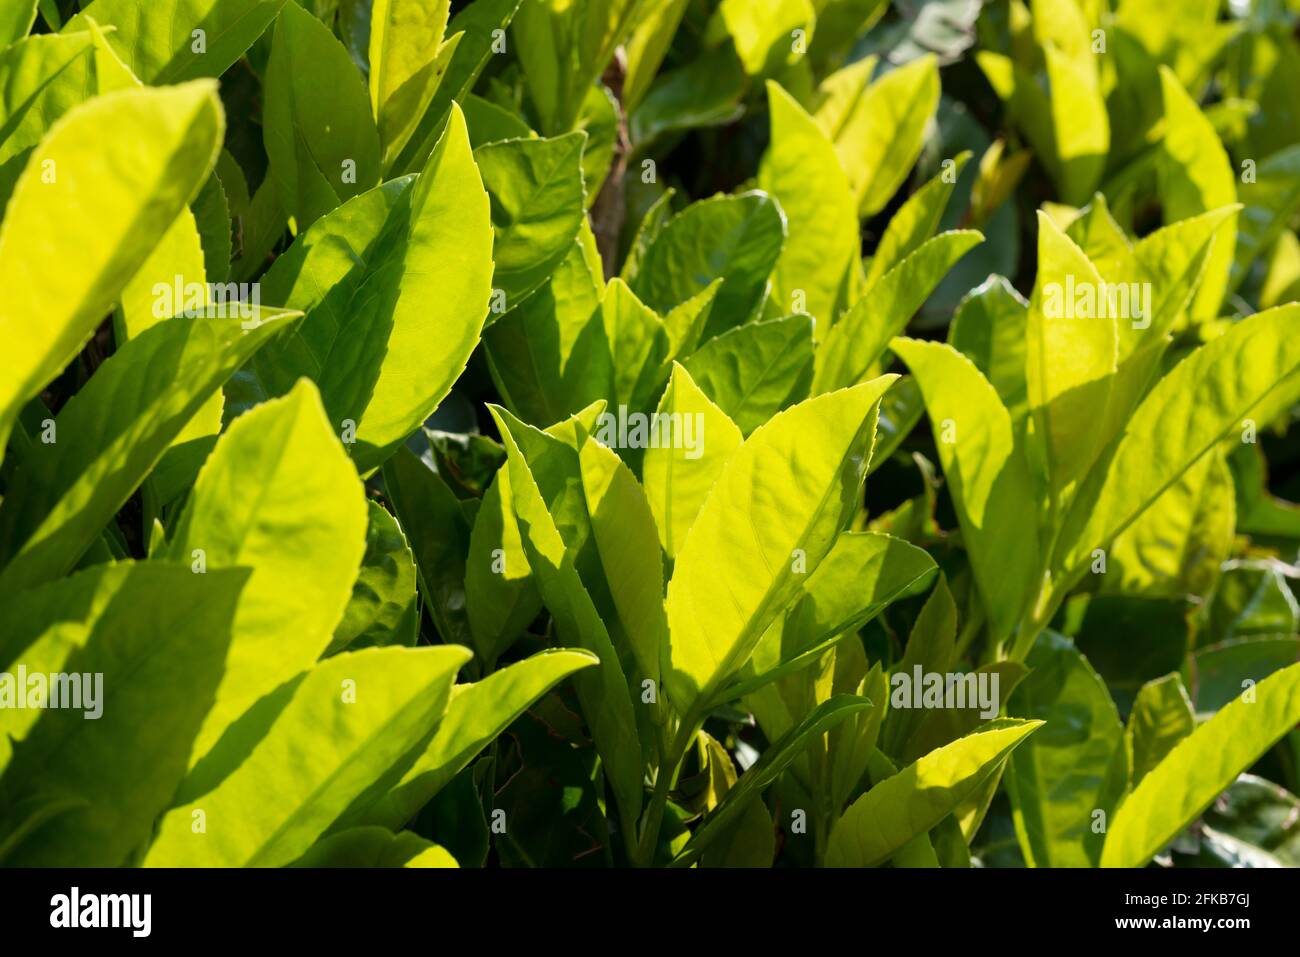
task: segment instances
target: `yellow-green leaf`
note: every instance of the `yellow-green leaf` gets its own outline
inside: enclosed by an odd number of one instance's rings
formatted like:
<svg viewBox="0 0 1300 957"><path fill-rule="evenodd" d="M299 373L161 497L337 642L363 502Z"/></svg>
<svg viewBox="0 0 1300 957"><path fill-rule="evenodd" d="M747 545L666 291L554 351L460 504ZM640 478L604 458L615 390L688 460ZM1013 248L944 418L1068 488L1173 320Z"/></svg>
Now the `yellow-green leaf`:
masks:
<svg viewBox="0 0 1300 957"><path fill-rule="evenodd" d="M286 0L151 0L145 5L136 0L95 0L67 22L63 29L66 34L86 29L90 21L112 28L106 34L112 47L134 74L151 85L160 86L197 78L221 76L259 38L286 4Z"/></svg>
<svg viewBox="0 0 1300 957"><path fill-rule="evenodd" d="M566 677L599 663L589 651L556 649L539 653L496 672L479 682L454 686L447 710L431 740L395 787L373 804L356 809L357 813L347 817L353 823L371 823L397 827L411 818L533 703Z"/></svg>
<svg viewBox="0 0 1300 957"><path fill-rule="evenodd" d="M825 324L833 323L843 302L850 267L858 258L858 227L853 190L830 141L799 103L778 84L769 80L767 86L771 119L771 144L760 171L759 185L778 201L785 216L788 237L773 275L771 295L780 313L799 312L813 315Z"/></svg>
<svg viewBox="0 0 1300 957"><path fill-rule="evenodd" d="M1100 861L1102 867L1142 867L1186 827L1245 770L1300 721L1300 665L1291 665L1254 685L1176 745L1143 779L1119 808L1111 822Z"/></svg>
<svg viewBox="0 0 1300 957"><path fill-rule="evenodd" d="M216 701L196 742L190 763L198 762L236 719L261 697L312 664L327 648L348 602L365 547L366 509L362 484L326 419L316 389L305 380L282 399L272 400L239 417L218 442L200 474L163 555L198 569L250 566L254 572L240 598L234 636Z"/></svg>
<svg viewBox="0 0 1300 957"><path fill-rule="evenodd" d="M1052 489L1059 494L1079 478L1095 460L1105 437L1095 424L1105 413L1117 364L1117 321L1109 306L1110 296L1101 276L1082 251L1045 214L1039 213L1038 275L1030 301L1027 324L1026 376L1029 405L1037 426L1036 435L1043 448Z"/></svg>
<svg viewBox="0 0 1300 957"><path fill-rule="evenodd" d="M675 558L708 495L726 463L742 442L741 431L699 388L684 367L674 364L672 376L656 411L656 415L674 417L685 429L689 420L696 446L661 444L646 451L642 467L643 481L664 551L670 559Z"/></svg>
<svg viewBox="0 0 1300 957"><path fill-rule="evenodd" d="M967 230L945 232L925 242L888 272L824 335L817 351L813 387L814 395L857 384L870 374L892 338L903 333L909 321L954 264L969 250L983 241L982 233Z"/></svg>
<svg viewBox="0 0 1300 957"><path fill-rule="evenodd" d="M908 366L923 392L944 474L950 488L977 583L997 639L1007 638L1015 627L1034 587L1039 569L1038 516L1032 504L1038 499L1022 449L1016 445L1011 418L994 389L969 360L947 345L898 338L890 346Z"/></svg>
<svg viewBox="0 0 1300 957"><path fill-rule="evenodd" d="M784 411L754 432L726 463L679 552L666 598L671 642L664 682L677 711L688 714L697 700L708 696L742 667L772 621L801 592L805 575L813 573L859 507L858 498L870 455L878 401L896 377L887 375L855 387L813 398Z"/></svg>
<svg viewBox="0 0 1300 957"><path fill-rule="evenodd" d="M209 866L283 866L301 857L357 797L384 782L407 754L426 740L445 710L456 672L470 657L468 650L455 645L418 648L377 648L334 656L297 676L276 694L280 708L246 758L212 789L167 813L143 863L148 867ZM201 830L193 826L199 811L205 824Z"/></svg>
<svg viewBox="0 0 1300 957"><path fill-rule="evenodd" d="M1107 545L1220 439L1247 426L1245 418L1262 424L1300 394L1300 339L1295 333L1300 324L1300 305L1291 304L1251 316L1191 353L1155 386L1129 418L1115 445L1098 462L1068 511L1053 564L1065 573L1081 567L1093 549Z"/></svg>
<svg viewBox="0 0 1300 957"><path fill-rule="evenodd" d="M65 115L35 149L15 187L0 232L0 285L7 291L0 304L0 339L6 343L6 374L0 381L0 447L4 443L20 405L50 380L76 354L171 223L199 189L215 161L223 130L223 113L212 81L198 81L175 88L128 90L95 99Z"/></svg>
<svg viewBox="0 0 1300 957"><path fill-rule="evenodd" d="M263 135L270 172L283 208L295 218L300 232L345 201L377 184L380 179L380 144L364 84L345 48L319 19L294 2L288 2L277 17L270 59L266 68Z"/></svg>
<svg viewBox="0 0 1300 957"><path fill-rule="evenodd" d="M871 867L883 863L912 841L936 826L996 771L1015 747L1042 725L1041 721L1006 721L994 723L932 752L893 775L885 778L852 804L829 835L825 862L828 867Z"/></svg>

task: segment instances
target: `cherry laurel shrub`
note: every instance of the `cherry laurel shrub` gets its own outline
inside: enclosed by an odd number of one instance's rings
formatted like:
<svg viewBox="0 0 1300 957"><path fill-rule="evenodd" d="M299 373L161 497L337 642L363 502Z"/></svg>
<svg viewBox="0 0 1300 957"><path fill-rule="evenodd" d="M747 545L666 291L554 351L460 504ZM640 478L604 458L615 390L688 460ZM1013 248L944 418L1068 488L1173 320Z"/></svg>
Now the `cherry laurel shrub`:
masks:
<svg viewBox="0 0 1300 957"><path fill-rule="evenodd" d="M92 866L1259 866L1300 864L1300 632L1297 449L1288 432L1300 396L1300 129L1292 100L1300 63L1296 7L1035 0L906 4L843 0L17 0L0 21L0 864Z"/></svg>

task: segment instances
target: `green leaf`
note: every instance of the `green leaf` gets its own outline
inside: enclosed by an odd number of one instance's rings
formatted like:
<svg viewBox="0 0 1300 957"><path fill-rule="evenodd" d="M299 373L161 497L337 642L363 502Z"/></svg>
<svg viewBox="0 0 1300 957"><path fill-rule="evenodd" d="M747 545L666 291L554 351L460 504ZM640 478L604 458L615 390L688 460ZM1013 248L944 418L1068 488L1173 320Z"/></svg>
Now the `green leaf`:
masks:
<svg viewBox="0 0 1300 957"><path fill-rule="evenodd" d="M215 283L225 283L228 277L232 255L232 224L227 197L218 174L214 170L191 205L191 210L200 239L206 276L208 281Z"/></svg>
<svg viewBox="0 0 1300 957"><path fill-rule="evenodd" d="M1300 817L1300 798L1272 782L1254 775L1242 774L1205 814L1205 823L1259 848L1265 849L1289 866L1296 866L1300 859L1300 831L1296 828Z"/></svg>
<svg viewBox="0 0 1300 957"><path fill-rule="evenodd" d="M1176 327L1199 285L1218 233L1232 223L1238 206L1229 206L1186 219L1147 235L1127 253L1123 247L1106 252L1107 267L1123 281L1105 288L1117 308L1107 307L1116 317L1118 363L1116 375L1110 387L1103 426L1096 431L1098 444L1102 447L1119 432L1149 386L1169 340L1168 331ZM1103 205L1099 196L1093 202L1093 208Z"/></svg>
<svg viewBox="0 0 1300 957"><path fill-rule="evenodd" d="M1014 421L1022 419L1028 408L1025 368L1027 304L1004 276L990 276L985 282L970 291L955 311L949 331L949 343L969 358L992 385Z"/></svg>
<svg viewBox="0 0 1300 957"><path fill-rule="evenodd" d="M971 155L969 151L964 151L954 158L950 167L945 161L945 169L910 196L892 217L871 259L863 288L868 291L888 272L932 238L939 227L956 183Z"/></svg>
<svg viewBox="0 0 1300 957"><path fill-rule="evenodd" d="M827 757L830 766L827 785L832 808L841 809L856 794L878 743L887 709L888 688L886 675L878 661L866 670L866 655L854 645L836 646L834 671L830 691L835 692L850 691L874 704L871 710L854 716L851 721L832 730L828 736Z"/></svg>
<svg viewBox="0 0 1300 957"><path fill-rule="evenodd" d="M714 810L707 815L673 863L677 866L685 865L698 858L710 844L724 835L728 826L744 813L751 801L776 780L787 767L804 752L811 742L845 720L875 707L872 701L851 695L837 695L824 702L764 751L756 763L742 775Z"/></svg>
<svg viewBox="0 0 1300 957"><path fill-rule="evenodd" d="M351 596L325 653L328 655L344 649L393 644L411 645L415 644L418 606L416 596L416 567L403 530L383 506L369 499L365 550Z"/></svg>
<svg viewBox="0 0 1300 957"><path fill-rule="evenodd" d="M523 117L496 103L471 93L466 95L461 103L462 108L465 113L472 146L476 149L483 145L512 139L531 138L536 136Z"/></svg>
<svg viewBox="0 0 1300 957"><path fill-rule="evenodd" d="M1055 161L1058 171L1056 176L1063 200L1073 205L1082 204L1093 193L1102 175L1110 145L1110 124L1098 77L1097 57L1087 46L1068 52L1049 42L1042 46L1050 95L1050 107Z"/></svg>
<svg viewBox="0 0 1300 957"><path fill-rule="evenodd" d="M587 134L587 141L584 147L582 165L587 208L593 207L611 171L620 134L621 110L618 102L611 91L602 84L591 88L583 102L582 109L576 121L576 129Z"/></svg>
<svg viewBox="0 0 1300 957"><path fill-rule="evenodd" d="M977 227L983 227L1006 202L1020 183L1034 158L1031 149L1022 149L1006 155L1006 139L999 138L994 141L981 157L970 195L970 205L967 215L971 224Z"/></svg>
<svg viewBox="0 0 1300 957"><path fill-rule="evenodd" d="M86 83L86 76L93 68L93 36L87 33L67 36L53 35L38 35L27 37L0 51L0 161L8 160L39 141L54 120L95 92L93 81Z"/></svg>
<svg viewBox="0 0 1300 957"><path fill-rule="evenodd" d="M502 466L496 473L479 506L471 535L465 576L466 602L475 647L483 661L491 665L541 612L542 603L521 538L510 482L510 470ZM604 407L602 402L582 412L584 428L594 428L595 414ZM558 436L573 427L567 419L545 430L548 435Z"/></svg>
<svg viewBox="0 0 1300 957"><path fill-rule="evenodd" d="M449 852L409 831L393 832L383 827L359 827L337 833L320 840L289 866L313 868L389 868L393 867L416 868L455 868L459 865Z"/></svg>
<svg viewBox="0 0 1300 957"><path fill-rule="evenodd" d="M369 95L378 130L383 166L387 169L410 138L431 102L457 44L452 38L444 44L444 34L449 16L450 0L436 0L432 4L418 0L376 0L372 5L369 42Z"/></svg>
<svg viewBox="0 0 1300 957"><path fill-rule="evenodd" d="M481 501L471 533L465 576L466 606L475 650L483 661L493 663L539 614L542 604L520 537L509 480L509 469L501 468Z"/></svg>
<svg viewBox="0 0 1300 957"><path fill-rule="evenodd" d="M1160 141L1157 163L1158 185L1166 222L1174 222L1235 203L1237 198L1235 177L1228 157L1214 129L1173 73L1163 64L1160 68L1160 83L1164 106L1164 138ZM1206 264L1201 284L1191 307L1192 317L1197 320L1216 318L1226 290L1236 244L1235 216L1233 222L1223 227Z"/></svg>
<svg viewBox="0 0 1300 957"><path fill-rule="evenodd" d="M814 394L854 385L869 375L894 337L903 333L909 321L956 262L985 238L977 231L949 231L930 239L883 276L825 335L817 352L813 389Z"/></svg>
<svg viewBox="0 0 1300 957"><path fill-rule="evenodd" d="M236 603L249 575L247 569L216 570L202 577L179 565L143 563L98 567L6 599L6 620L16 639L7 635L6 668L12 671L24 664L32 671L51 669L95 681L95 709L65 708L42 710L31 728L20 733L0 789L0 833L11 834L24 800L84 798L85 804L67 810L34 831L9 854L6 865L118 867L150 838L155 819L167 806L185 770L192 743L213 698L231 639Z"/></svg>
<svg viewBox="0 0 1300 957"><path fill-rule="evenodd" d="M704 394L724 412L745 435L751 433L778 412L807 396L811 379L813 359L813 318L806 315L794 315L783 318L749 323L712 338L686 359L684 365Z"/></svg>
<svg viewBox="0 0 1300 957"><path fill-rule="evenodd" d="M1006 779L1017 832L1027 865L1034 867L1096 867L1105 837L1105 825L1124 792L1127 781L1127 759L1120 720L1106 685L1069 640L1049 631L1040 637L1025 662L1032 669L1006 701L1007 713L1016 717L1041 719L1046 725L1013 752ZM1097 812L1104 814L1098 828Z"/></svg>
<svg viewBox="0 0 1300 957"><path fill-rule="evenodd" d="M360 481L328 424L314 386L304 381L284 398L267 402L237 419L217 443L198 478L162 556L206 569L245 566L255 569L240 598L234 637L215 703L196 742L191 764L203 757L235 720L260 698L311 665L326 650L349 600L365 549L366 509Z"/></svg>
<svg viewBox="0 0 1300 957"><path fill-rule="evenodd" d="M285 0L153 0L143 6L135 0L93 0L63 26L64 34L85 30L90 20L114 28L106 34L112 47L136 76L152 86L162 86L202 77L219 77L254 44L286 4ZM203 31L202 40L194 34L197 29Z"/></svg>
<svg viewBox="0 0 1300 957"><path fill-rule="evenodd" d="M1238 193L1245 207L1237 222L1239 229L1230 288L1234 288L1244 280L1253 266L1286 229L1288 223L1300 206L1300 144L1295 144L1271 155L1258 164L1253 183L1244 184Z"/></svg>
<svg viewBox="0 0 1300 957"><path fill-rule="evenodd" d="M1187 692L1180 677L1176 673L1145 683L1138 692L1125 729L1125 743L1129 753L1131 767L1130 786L1135 788L1148 773L1160 763L1176 745L1195 730L1196 720Z"/></svg>
<svg viewBox="0 0 1300 957"><path fill-rule="evenodd" d="M1029 144L1040 159L1051 177L1059 186L1064 178L1056 141L1053 105L1048 92L1031 70L1007 56L984 48L976 53L975 59L990 85L1005 105L1008 119L1019 126Z"/></svg>
<svg viewBox="0 0 1300 957"><path fill-rule="evenodd" d="M353 425L355 441L349 448L358 469L365 473L377 466L436 409L462 371L479 339L490 293L491 239L488 202L471 155L463 117L455 107L443 137L419 178L391 181L352 200L304 232L289 250L279 256L263 280L263 296L307 313L292 335L258 356L256 373L270 395L285 394L301 376L318 383L332 427L341 432Z"/></svg>
<svg viewBox="0 0 1300 957"><path fill-rule="evenodd" d="M281 202L276 182L273 177L267 176L257 188L240 218L239 226L242 237L240 257L232 262L232 272L235 279L246 282L265 268L267 258L278 243L285 230L289 215Z"/></svg>
<svg viewBox="0 0 1300 957"><path fill-rule="evenodd" d="M1175 598L1187 595L1208 596L1219 579L1221 564L1228 559L1234 544L1236 512L1233 479L1222 456L1213 452L1199 460L1171 485L1111 544L1106 560L1107 566L1102 588L1106 593Z"/></svg>
<svg viewBox="0 0 1300 957"><path fill-rule="evenodd" d="M582 495L591 530L591 542L599 559L599 576L580 555L578 567L586 582L603 577L604 588L609 594L608 607L601 607L602 617L619 649L629 649L636 665L636 684L649 679L659 684L661 658L667 644L667 624L663 603L664 575L655 522L648 500L629 467L602 441L583 441L585 430L580 430L578 460Z"/></svg>
<svg viewBox="0 0 1300 957"><path fill-rule="evenodd" d="M12 0L0 13L0 50L25 37L32 27L35 21L38 0Z"/></svg>
<svg viewBox="0 0 1300 957"><path fill-rule="evenodd" d="M659 316L640 301L621 278L615 277L607 284L599 313L610 352L613 374L612 387L608 397L615 408L622 406L633 412L645 412L663 385L671 348L667 331Z"/></svg>
<svg viewBox="0 0 1300 957"><path fill-rule="evenodd" d="M1228 640L1254 635L1291 636L1300 628L1300 605L1291 589L1289 579L1296 577L1294 568L1275 558L1231 560L1225 563L1206 618L1206 626L1202 644L1211 639Z"/></svg>
<svg viewBox="0 0 1300 957"><path fill-rule="evenodd" d="M687 369L674 363L672 376L656 411L656 416L678 416L683 428L689 415L697 441L695 448L662 443L647 449L642 466L643 481L663 549L670 559L675 558L707 497L726 463L743 441L741 432L726 414L698 387Z"/></svg>
<svg viewBox="0 0 1300 957"><path fill-rule="evenodd" d="M348 52L323 23L294 2L285 5L277 18L271 55L266 69L263 117L264 142L271 176L283 207L295 218L300 232L345 201L374 186L380 179L380 145L366 90Z"/></svg>
<svg viewBox="0 0 1300 957"><path fill-rule="evenodd" d="M723 279L716 279L702 291L668 311L662 318L664 329L669 341L669 358L673 361L692 354L698 349L711 315L716 298L723 284ZM670 363L666 361L660 370L665 380L670 374Z"/></svg>
<svg viewBox="0 0 1300 957"><path fill-rule="evenodd" d="M878 425L876 443L868 470L868 476L887 462L906 440L924 413L924 401L913 377L903 376L882 402Z"/></svg>
<svg viewBox="0 0 1300 957"><path fill-rule="evenodd" d="M820 72L827 63L833 63L845 56L855 43L890 7L885 0L815 0L814 6L817 11L817 31L810 51L814 64Z"/></svg>
<svg viewBox="0 0 1300 957"><path fill-rule="evenodd" d="M190 209L185 209L162 238L143 266L123 291L119 310L114 315L114 336L119 349L130 338L168 318L183 315L189 318L196 308L216 302L238 303L241 291L236 287L208 286L202 243L195 218ZM224 405L224 395L218 382L207 399L171 443L175 452L171 462L178 462L190 453L181 449L196 440L214 438L221 428ZM147 495L155 495L167 482L168 465L161 462L147 485ZM211 311L218 315L231 315L235 309L250 316L260 312L260 305L235 306ZM229 223L227 219L222 225L229 245ZM198 468L196 463L187 475L191 481ZM278 330L283 331L290 323L283 323ZM208 184L214 183L214 176L209 176Z"/></svg>
<svg viewBox="0 0 1300 957"><path fill-rule="evenodd" d="M502 864L508 867L581 866L592 868L613 864L607 815L614 810L607 798L607 775L594 747L574 747L576 743L556 734L542 716L528 713L512 725L508 745L498 749L498 756L508 766L509 780L493 795L493 809L502 811L508 823L506 833L493 836L492 843ZM476 830L479 824L466 814L466 830Z"/></svg>
<svg viewBox="0 0 1300 957"><path fill-rule="evenodd" d="M965 696L964 706L930 708L924 711L920 721L900 751L902 761L911 762L936 749L944 746L975 730L989 720L989 709L997 707L1010 696L1029 670L1018 661L1004 659L982 665L972 670L958 669L955 673L965 684L954 689L955 703L961 704L961 696ZM985 786L961 804L963 810L981 804L981 795L989 785ZM996 687L997 694L990 705L987 698L980 698L981 687L987 690ZM986 807L990 794L982 802ZM924 675L918 684L924 686ZM898 677L897 669L891 679ZM953 816L961 817L961 810Z"/></svg>
<svg viewBox="0 0 1300 957"><path fill-rule="evenodd" d="M911 841L937 825L996 771L1016 746L1043 724L1039 721L1006 721L991 724L931 753L879 783L852 804L829 835L826 853L827 867L870 867L883 863Z"/></svg>
<svg viewBox="0 0 1300 957"><path fill-rule="evenodd" d="M643 148L671 134L698 128L723 125L737 120L745 113L741 101L750 86L743 67L731 44L725 44L700 55L683 66L665 72L656 79L650 90L632 115L629 125L632 142Z"/></svg>
<svg viewBox="0 0 1300 957"><path fill-rule="evenodd" d="M489 370L500 394L513 413L528 422L551 425L611 394L613 373L610 350L600 313L602 288L600 276L593 271L584 254L580 240L572 240L565 257L538 291L490 325L484 333Z"/></svg>
<svg viewBox="0 0 1300 957"><path fill-rule="evenodd" d="M55 442L34 444L9 486L0 513L0 561L8 561L0 578L0 591L18 588L66 574L91 545L102 527L111 520L206 401L234 371L294 315L277 311L258 320L206 317L172 319L123 344L54 419Z"/></svg>
<svg viewBox="0 0 1300 957"><path fill-rule="evenodd" d="M1024 453L1015 443L1011 419L994 389L969 360L947 345L896 338L890 347L908 365L925 398L946 480L949 485L980 594L998 640L1008 637L1018 622L1041 569L1037 541L1037 514L1025 505L1037 499Z"/></svg>
<svg viewBox="0 0 1300 957"><path fill-rule="evenodd" d="M479 868L486 867L492 837L484 806L484 792L492 786L487 775L496 767L495 754L480 759L460 774L423 809L415 822L432 837L442 842L446 850L463 866Z"/></svg>
<svg viewBox="0 0 1300 957"><path fill-rule="evenodd" d="M98 98L66 114L32 153L8 203L0 235L0 283L8 292L0 306L0 337L6 344L6 374L0 382L0 448L7 438L18 409L76 355L160 237L202 185L215 159L224 126L214 83L204 81L164 90L130 90Z"/></svg>
<svg viewBox="0 0 1300 957"><path fill-rule="evenodd" d="M1110 400L1117 365L1118 345L1116 319L1104 305L1103 280L1090 261L1045 213L1038 212L1038 272L1028 311L1026 331L1026 381L1030 411L1035 417L1035 435L1043 446L1051 488L1057 496L1081 477L1094 462L1107 436L1095 424Z"/></svg>
<svg viewBox="0 0 1300 957"><path fill-rule="evenodd" d="M764 685L808 666L843 638L855 636L858 630L894 601L914 591L935 571L935 563L926 552L901 540L877 532L841 532L830 552L804 583L804 593L790 609L783 622L767 631L735 684L724 689L716 700L729 701L751 693Z"/></svg>
<svg viewBox="0 0 1300 957"><path fill-rule="evenodd" d="M162 321L208 306L214 299L208 286L202 244L194 214L186 207L163 235L147 259L121 293L120 314L114 316L115 339L120 344ZM216 409L216 423L220 423L220 404Z"/></svg>
<svg viewBox="0 0 1300 957"><path fill-rule="evenodd" d="M689 714L697 701L705 701L744 665L772 621L800 594L804 574L813 574L857 509L874 433L876 403L896 377L885 376L862 385L811 399L781 413L754 432L727 462L678 555L666 600L671 640L664 680L671 700L680 714Z"/></svg>
<svg viewBox="0 0 1300 957"><path fill-rule="evenodd" d="M626 73L623 82L622 100L625 111L630 114L642 102L660 68L688 4L688 0L666 0L660 4L648 5L625 45L627 62Z"/></svg>
<svg viewBox="0 0 1300 957"><path fill-rule="evenodd" d="M828 133L835 145L836 152L846 172L861 216L865 218L882 210L904 182L921 152L926 129L938 106L940 91L938 60L932 55L926 55L886 73L867 87Z"/></svg>
<svg viewBox="0 0 1300 957"><path fill-rule="evenodd" d="M771 296L779 312L800 312L810 314L829 326L844 305L851 268L857 269L859 242L854 194L831 142L798 102L778 84L769 80L767 87L771 117L771 143L759 173L759 185L778 201L786 219L788 237L773 275Z"/></svg>
<svg viewBox="0 0 1300 957"><path fill-rule="evenodd" d="M1265 421L1300 394L1300 379L1293 374L1300 365L1300 344L1292 332L1300 316L1300 304L1276 308L1251 316L1191 353L1155 386L1130 417L1116 444L1098 463L1077 496L1065 520L1054 561L1055 567L1067 572L1082 566L1094 548L1107 545L1219 440L1242 426L1244 418ZM1181 423L1179 429L1169 429L1169 422Z"/></svg>
<svg viewBox="0 0 1300 957"><path fill-rule="evenodd" d="M742 868L771 868L776 854L776 827L766 806L761 799L751 799L732 825L703 858L701 867Z"/></svg>
<svg viewBox="0 0 1300 957"><path fill-rule="evenodd" d="M412 544L425 601L443 642L472 645L472 635L466 605L466 563L470 548L471 522L442 477L408 449L402 448L384 465L383 476L388 496Z"/></svg>
<svg viewBox="0 0 1300 957"><path fill-rule="evenodd" d="M899 848L889 859L892 866L900 868L937 868L941 866L929 833L918 833ZM879 783L898 774L898 767L883 752L876 750L870 754L868 761L868 769L870 780L875 783ZM943 820L950 823L953 818L949 817Z"/></svg>
<svg viewBox="0 0 1300 957"><path fill-rule="evenodd" d="M497 31L503 35L520 4L520 0L475 0L453 16L445 33L449 37L460 36L451 54L450 61L435 92L432 102L425 111L415 131L391 168L391 172L401 174L418 171L423 166L440 136L453 101L464 104L471 95L470 91L479 75L498 48Z"/></svg>
<svg viewBox="0 0 1300 957"><path fill-rule="evenodd" d="M1181 677L1185 684L1190 684L1194 694L1194 706L1198 720L1206 719L1235 699L1249 683L1258 681L1300 660L1300 637L1273 637L1231 639L1201 648L1182 662Z"/></svg>
<svg viewBox="0 0 1300 957"><path fill-rule="evenodd" d="M487 144L474 151L474 158L491 200L491 218L495 236L493 288L504 294L506 310L518 305L547 279L570 250L585 214L584 189L581 161L587 135L577 132L552 139L521 139Z"/></svg>
<svg viewBox="0 0 1300 957"><path fill-rule="evenodd" d="M566 677L599 663L596 657L586 651L558 649L544 651L505 668L476 683L455 686L447 710L430 742L392 790L370 805L356 809L346 817L350 823L369 823L395 827L410 819L481 752L534 703Z"/></svg>
<svg viewBox="0 0 1300 957"><path fill-rule="evenodd" d="M162 820L157 837L143 861L146 867L207 866L282 866L300 858L359 795L390 777L406 756L426 740L446 708L456 671L470 658L469 650L455 646L412 648L389 647L342 653L299 675L279 693L290 696L247 758L213 789L170 811ZM203 811L206 829L198 832L192 826L197 811Z"/></svg>
<svg viewBox="0 0 1300 957"><path fill-rule="evenodd" d="M1143 331L1143 340L1134 335L1125 336L1125 326L1121 324L1121 361L1134 359L1129 354L1144 346L1152 348L1145 340L1158 340L1184 317L1203 278L1211 254L1218 245L1231 242L1231 234L1238 217L1234 215L1240 207L1234 204L1179 221L1147 235L1134 245L1133 254L1140 271L1145 270L1153 287L1150 327Z"/></svg>
<svg viewBox="0 0 1300 957"><path fill-rule="evenodd" d="M1142 780L1122 804L1112 820L1100 862L1103 867L1142 867L1204 810L1224 790L1300 720L1300 665L1293 665L1264 679L1182 740Z"/></svg>
<svg viewBox="0 0 1300 957"><path fill-rule="evenodd" d="M547 134L561 133L571 129L589 87L597 81L618 46L629 34L637 16L645 4L638 0L525 0L515 18L512 31L516 52L527 76L527 89Z"/></svg>
<svg viewBox="0 0 1300 957"><path fill-rule="evenodd" d="M923 673L946 673L952 671L956 646L957 609L945 575L941 572L934 588L912 626L902 660L892 669L895 674L913 675L918 665ZM910 749L915 733L922 724L924 716L917 708L895 708L889 710L885 720L884 735L880 744L881 750L894 759L901 759L905 748Z"/></svg>
<svg viewBox="0 0 1300 957"><path fill-rule="evenodd" d="M717 9L718 26L731 40L748 74L755 76L778 71L803 55L795 49L792 38L796 31L803 33L807 42L811 42L815 13L810 0L723 0Z"/></svg>
<svg viewBox="0 0 1300 957"><path fill-rule="evenodd" d="M599 657L599 667L580 676L574 682L584 714L617 799L624 821L634 821L643 800L641 750L629 682L608 630L575 564L575 557L563 538L550 509L557 506L546 500L519 442L523 441L533 447L539 440L552 451L567 445L508 417L508 413L490 406L506 446L511 487L521 538L540 592L554 620L557 633L565 644L584 649ZM564 521L573 521L566 509Z"/></svg>
<svg viewBox="0 0 1300 957"><path fill-rule="evenodd" d="M1237 492L1236 525L1242 532L1263 539L1300 538L1300 507L1276 497L1268 490L1266 464L1263 452L1259 445L1242 443L1228 458L1234 478L1234 484Z"/></svg>
<svg viewBox="0 0 1300 957"><path fill-rule="evenodd" d="M869 86L870 80L879 63L879 56L872 54L847 63L824 77L813 92L810 101L813 116L827 137L834 141L852 118L859 102Z"/></svg>
<svg viewBox="0 0 1300 957"><path fill-rule="evenodd" d="M766 193L749 192L734 196L717 196L691 204L662 227L648 245L630 285L639 298L662 316L706 289L718 278L724 280L714 299L704 334L705 340L747 322L757 314L785 240L785 219L780 207Z"/></svg>

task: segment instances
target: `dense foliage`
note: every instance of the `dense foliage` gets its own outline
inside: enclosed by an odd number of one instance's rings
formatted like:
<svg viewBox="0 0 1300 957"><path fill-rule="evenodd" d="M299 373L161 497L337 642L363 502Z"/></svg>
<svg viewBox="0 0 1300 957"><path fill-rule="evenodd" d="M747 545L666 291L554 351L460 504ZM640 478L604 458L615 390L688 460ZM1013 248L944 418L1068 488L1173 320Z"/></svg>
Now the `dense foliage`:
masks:
<svg viewBox="0 0 1300 957"><path fill-rule="evenodd" d="M1300 3L1290 0L255 0L10 0L0 18L0 863L11 865L276 866L1271 866L1300 864L1300 507L1300 450L1288 430L1300 401Z"/></svg>

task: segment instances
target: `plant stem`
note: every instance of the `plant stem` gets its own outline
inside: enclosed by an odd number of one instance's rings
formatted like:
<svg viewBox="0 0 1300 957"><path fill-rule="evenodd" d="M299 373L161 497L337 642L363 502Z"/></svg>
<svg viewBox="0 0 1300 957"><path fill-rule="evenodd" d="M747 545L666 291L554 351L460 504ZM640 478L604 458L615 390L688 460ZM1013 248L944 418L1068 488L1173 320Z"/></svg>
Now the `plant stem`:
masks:
<svg viewBox="0 0 1300 957"><path fill-rule="evenodd" d="M687 749L694 738L700 723L689 716L679 727L678 733L660 766L650 804L644 814L641 834L633 863L641 868L652 865L654 850L657 843L670 790L675 783Z"/></svg>
<svg viewBox="0 0 1300 957"><path fill-rule="evenodd" d="M953 660L959 662L985 623L986 616L982 604L975 602L972 609L965 622L961 632L957 638L953 653Z"/></svg>
<svg viewBox="0 0 1300 957"><path fill-rule="evenodd" d="M1042 588L1033 610L1023 629L1016 637L1011 650L1010 659L1019 663L1026 658L1037 638L1050 622L1061 602L1072 586L1070 582L1062 580L1054 586L1050 585L1050 579L1045 578Z"/></svg>

